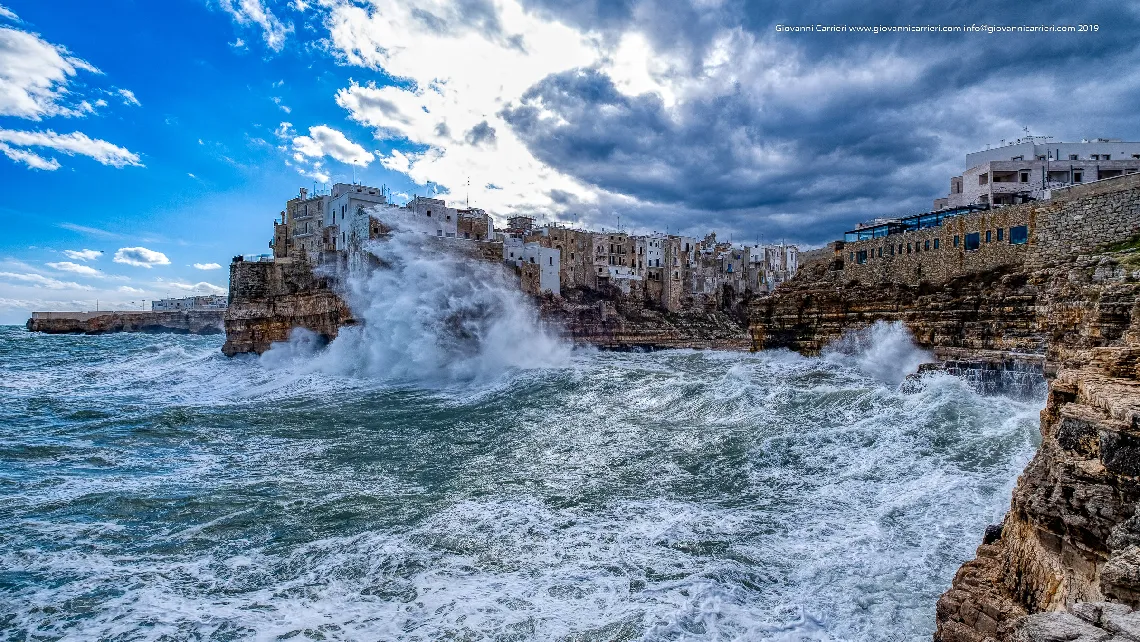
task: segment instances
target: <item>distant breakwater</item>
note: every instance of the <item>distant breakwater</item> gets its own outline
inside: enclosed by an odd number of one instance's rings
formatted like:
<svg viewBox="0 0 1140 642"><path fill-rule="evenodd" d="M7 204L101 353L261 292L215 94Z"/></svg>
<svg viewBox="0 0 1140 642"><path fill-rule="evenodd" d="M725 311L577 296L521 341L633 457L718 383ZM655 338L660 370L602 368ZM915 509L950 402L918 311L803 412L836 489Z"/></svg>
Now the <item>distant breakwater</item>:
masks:
<svg viewBox="0 0 1140 642"><path fill-rule="evenodd" d="M53 334L104 334L122 332L195 334L207 335L223 333L225 310L191 310L187 311L116 311L94 312L35 312L25 325L29 331Z"/></svg>

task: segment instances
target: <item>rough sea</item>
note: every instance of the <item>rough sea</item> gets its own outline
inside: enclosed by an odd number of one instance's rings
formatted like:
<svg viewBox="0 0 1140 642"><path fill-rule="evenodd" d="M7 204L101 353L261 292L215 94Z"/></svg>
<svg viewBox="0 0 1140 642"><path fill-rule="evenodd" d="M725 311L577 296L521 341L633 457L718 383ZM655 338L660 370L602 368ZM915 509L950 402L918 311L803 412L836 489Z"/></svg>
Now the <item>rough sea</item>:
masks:
<svg viewBox="0 0 1140 642"><path fill-rule="evenodd" d="M222 337L128 334L96 336L45 335L0 326L0 640L929 640L936 603L962 562L972 557L987 524L1001 521L1017 476L1037 447L1040 400L981 395L946 373L905 380L928 355L914 347L903 326L880 324L846 337L818 359L781 351L755 353L676 351L622 353L570 348L545 326L504 269L424 247L427 235L389 223L397 232L372 250L384 267L350 280L345 295L362 325L346 329L327 347L300 331L262 355L222 356Z"/></svg>
<svg viewBox="0 0 1140 642"><path fill-rule="evenodd" d="M879 325L853 348L812 359L781 351L753 354L683 351L644 353L564 351L556 363L453 378L414 380L325 367L335 351L312 348L227 359L219 351L222 338L162 335L48 336L8 326L0 334L0 639L15 640L921 640L933 631L935 601L979 543L985 525L1001 520L1016 477L1035 449L1039 401L980 396L953 376L931 375L916 385L898 385L920 355L900 328Z"/></svg>

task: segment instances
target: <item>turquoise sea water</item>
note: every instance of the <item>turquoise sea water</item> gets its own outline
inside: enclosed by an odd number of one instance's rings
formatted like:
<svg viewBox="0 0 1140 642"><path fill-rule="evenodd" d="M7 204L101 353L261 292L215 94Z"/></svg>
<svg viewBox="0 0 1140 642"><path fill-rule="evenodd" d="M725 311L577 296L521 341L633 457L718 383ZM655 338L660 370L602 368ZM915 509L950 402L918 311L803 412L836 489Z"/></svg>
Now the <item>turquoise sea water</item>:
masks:
<svg viewBox="0 0 1140 642"><path fill-rule="evenodd" d="M811 359L784 352L753 354L671 351L644 354L573 351L533 368L502 367L451 377L382 376L368 369L328 367L347 349L316 354L313 347L228 359L219 353L222 338L161 335L47 336L9 327L0 333L0 640L230 640L907 640L930 639L936 599L979 542L985 525L1001 520L1016 476L1034 451L1040 402L978 396L957 379L939 374L899 390L907 338L887 331L859 353Z"/></svg>

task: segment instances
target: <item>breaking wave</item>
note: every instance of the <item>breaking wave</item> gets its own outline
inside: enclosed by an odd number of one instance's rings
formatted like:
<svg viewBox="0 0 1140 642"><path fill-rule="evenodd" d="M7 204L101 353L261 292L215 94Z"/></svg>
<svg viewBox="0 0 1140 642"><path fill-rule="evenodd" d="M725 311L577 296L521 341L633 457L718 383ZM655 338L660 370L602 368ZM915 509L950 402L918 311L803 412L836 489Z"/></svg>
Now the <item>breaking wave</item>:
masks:
<svg viewBox="0 0 1140 642"><path fill-rule="evenodd" d="M829 345L823 350L822 357L831 363L853 367L862 373L886 384L899 385L909 375L916 372L921 364L935 361L933 354L918 347L906 326L900 322L878 321L864 328L846 332L841 338Z"/></svg>
<svg viewBox="0 0 1140 642"><path fill-rule="evenodd" d="M370 262L353 268L346 280L346 299L360 325L343 329L332 343L324 350L311 332L295 331L288 342L275 345L261 358L264 364L275 368L304 358L312 369L324 372L421 383L454 383L494 379L509 371L566 366L572 349L540 321L534 304L520 291L516 280L498 263L471 259L465 252L471 243L434 237L413 220L392 211L382 221L392 231L385 239L369 243Z"/></svg>

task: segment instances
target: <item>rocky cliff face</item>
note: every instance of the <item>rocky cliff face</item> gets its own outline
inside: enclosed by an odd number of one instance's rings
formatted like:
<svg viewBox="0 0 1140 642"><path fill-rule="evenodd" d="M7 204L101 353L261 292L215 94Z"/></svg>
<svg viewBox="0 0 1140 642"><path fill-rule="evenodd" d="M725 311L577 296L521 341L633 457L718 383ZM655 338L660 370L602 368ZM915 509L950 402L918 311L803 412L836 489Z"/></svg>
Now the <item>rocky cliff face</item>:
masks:
<svg viewBox="0 0 1140 642"><path fill-rule="evenodd" d="M269 262L248 262L235 260L231 265L230 286L231 301L224 320L226 341L221 350L228 356L251 352L260 354L269 349L273 342L286 341L294 328L306 328L320 335L324 340L329 341L336 337L340 327L354 323L351 311L345 302L333 291L330 279L316 275L307 263L284 260Z"/></svg>
<svg viewBox="0 0 1140 642"><path fill-rule="evenodd" d="M151 312L64 313L35 313L26 325L27 330L52 334L101 334L123 332L198 334L220 334L223 330L223 310L211 311Z"/></svg>
<svg viewBox="0 0 1140 642"><path fill-rule="evenodd" d="M608 296L586 289L576 289L565 292L562 298L545 297L540 299L540 316L568 339L576 343L617 350L678 348L748 350L751 344L746 321L741 313L722 310L685 310L674 312L613 296Z"/></svg>
<svg viewBox="0 0 1140 642"><path fill-rule="evenodd" d="M938 630L934 639L946 642L980 642L984 640L1099 640L1112 638L1112 628L1103 629L1099 616L1089 615L1107 609L1121 619L1140 604L1140 516L1136 515L1140 485L1140 347L1132 345L1089 349L1083 367L1062 369L1051 383L1048 403L1041 415L1042 445L1019 479L1005 522L990 529L975 558L963 566L937 606ZM1107 601L1126 606L1124 610L1087 604ZM1054 613L1027 619L1028 613Z"/></svg>

